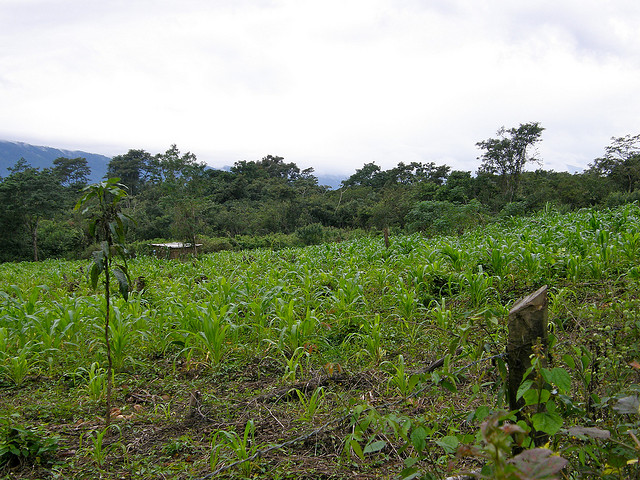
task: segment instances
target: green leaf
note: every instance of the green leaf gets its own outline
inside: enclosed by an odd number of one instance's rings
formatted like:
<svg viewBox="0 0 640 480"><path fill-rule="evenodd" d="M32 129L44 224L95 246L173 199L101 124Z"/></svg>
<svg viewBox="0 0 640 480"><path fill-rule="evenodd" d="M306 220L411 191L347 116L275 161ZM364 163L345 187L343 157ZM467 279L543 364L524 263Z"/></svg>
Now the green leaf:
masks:
<svg viewBox="0 0 640 480"><path fill-rule="evenodd" d="M525 393L529 391L534 382L532 381L534 380L525 380L519 387L517 391L516 400L519 400Z"/></svg>
<svg viewBox="0 0 640 480"><path fill-rule="evenodd" d="M436 444L440 446L444 449L446 453L450 454L454 454L459 445L459 439L455 436L446 436L441 439L435 441Z"/></svg>
<svg viewBox="0 0 640 480"><path fill-rule="evenodd" d="M386 441L380 440L367 444L363 452L365 454L378 452L385 448L386 444L387 445Z"/></svg>
<svg viewBox="0 0 640 480"><path fill-rule="evenodd" d="M566 354L562 356L563 360L571 369L575 369L576 364L574 358L570 355Z"/></svg>
<svg viewBox="0 0 640 480"><path fill-rule="evenodd" d="M543 389L539 392L534 387L526 392L523 396L526 405L530 405L543 404L547 402L550 397L550 393L548 389Z"/></svg>
<svg viewBox="0 0 640 480"><path fill-rule="evenodd" d="M97 263L93 263L90 272L90 280L92 288L94 289L98 286L97 285L101 271L101 269Z"/></svg>
<svg viewBox="0 0 640 480"><path fill-rule="evenodd" d="M562 368L556 367L551 370L547 369L542 369L542 374L546 381L555 385L556 385L561 392L565 393L569 391L571 387L571 378L568 372Z"/></svg>
<svg viewBox="0 0 640 480"><path fill-rule="evenodd" d="M550 435L554 435L562 428L563 420L561 416L557 413L541 412L533 415L532 420L533 427L538 431L544 432Z"/></svg>
<svg viewBox="0 0 640 480"><path fill-rule="evenodd" d="M126 273L119 268L113 269L113 274L116 278L118 282L119 286L119 290L124 299L128 301L129 289L129 284Z"/></svg>
<svg viewBox="0 0 640 480"><path fill-rule="evenodd" d="M426 446L427 432L424 427L418 426L417 428L413 429L410 436L412 444L416 450L420 453L423 451Z"/></svg>
<svg viewBox="0 0 640 480"><path fill-rule="evenodd" d="M474 415L475 419L478 421L482 421L491 414L491 410L489 407L485 405L481 405L475 410Z"/></svg>
<svg viewBox="0 0 640 480"><path fill-rule="evenodd" d="M417 478L421 476L421 472L415 467L409 467L411 468L406 468L400 472L400 479L403 480L412 480Z"/></svg>
<svg viewBox="0 0 640 480"><path fill-rule="evenodd" d="M350 442L350 446L351 448L356 454L360 459L364 460L364 454L360 445L354 438Z"/></svg>
<svg viewBox="0 0 640 480"><path fill-rule="evenodd" d="M448 390L453 393L457 393L457 389L456 384L449 380L442 380L441 385Z"/></svg>

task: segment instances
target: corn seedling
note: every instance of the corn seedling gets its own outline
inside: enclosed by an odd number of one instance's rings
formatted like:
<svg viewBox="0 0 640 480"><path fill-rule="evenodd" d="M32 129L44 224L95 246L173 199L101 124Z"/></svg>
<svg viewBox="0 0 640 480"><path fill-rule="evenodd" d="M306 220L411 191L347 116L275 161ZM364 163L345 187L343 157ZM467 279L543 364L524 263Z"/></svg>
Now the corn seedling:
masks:
<svg viewBox="0 0 640 480"><path fill-rule="evenodd" d="M238 466L245 477L249 477L255 466L252 462L247 460L259 450L259 444L255 442L255 426L253 420L249 420L246 425L242 435L232 431L221 430L215 433L212 438L212 452L210 458L210 463L212 470L218 465L221 455L226 453L230 460L235 461L245 461Z"/></svg>
<svg viewBox="0 0 640 480"><path fill-rule="evenodd" d="M90 456L99 467L103 467L108 455L114 448L118 447L124 449L125 447L119 442L109 444L105 444L105 438L112 429L114 429L121 433L120 427L114 424L101 430L95 430L81 436L80 443L80 447L82 447L83 439L86 444L86 437L88 436L92 446L88 447Z"/></svg>
<svg viewBox="0 0 640 480"><path fill-rule="evenodd" d="M300 420L309 422L312 421L319 407L325 396L325 392L323 387L317 387L311 395L307 395L298 389L294 389L303 408L303 413Z"/></svg>
<svg viewBox="0 0 640 480"><path fill-rule="evenodd" d="M391 377L388 381L389 385L393 385L400 393L404 397L406 397L414 391L416 387L422 380L422 376L417 374L411 375L406 371L403 355L398 355L398 365L391 362L383 362L381 366L389 365L393 369Z"/></svg>

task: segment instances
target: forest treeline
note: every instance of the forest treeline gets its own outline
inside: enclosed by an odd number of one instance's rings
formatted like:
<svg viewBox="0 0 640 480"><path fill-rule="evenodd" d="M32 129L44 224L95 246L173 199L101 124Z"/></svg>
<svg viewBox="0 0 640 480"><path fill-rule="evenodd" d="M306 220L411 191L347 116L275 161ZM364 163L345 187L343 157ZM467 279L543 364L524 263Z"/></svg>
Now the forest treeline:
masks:
<svg viewBox="0 0 640 480"><path fill-rule="evenodd" d="M281 157L269 155L259 160L236 162L229 171L209 168L191 153L183 153L173 144L166 152L153 155L143 150L131 150L115 157L109 162L107 178L118 177L129 193L123 211L133 219L127 237L135 250L144 251L149 241L161 239L202 243L205 251L239 248L294 246L343 239L351 235L388 228L392 231L423 232L427 234L456 233L496 218L531 213L550 204L564 210L593 206L612 206L640 200L640 135L613 138L601 157L594 159L586 171L574 174L533 168L539 160L535 152L544 128L534 122L508 129L501 128L495 137L477 143L480 153L477 172L453 170L448 166L427 162L401 163L385 171L373 163L366 163L334 190L320 184L312 169L302 169ZM73 209L87 184L90 171L85 158L61 158L55 160L50 168L38 169L19 158L0 181L0 261L40 260L53 257L80 258L92 250L93 239L87 233L86 218Z"/></svg>

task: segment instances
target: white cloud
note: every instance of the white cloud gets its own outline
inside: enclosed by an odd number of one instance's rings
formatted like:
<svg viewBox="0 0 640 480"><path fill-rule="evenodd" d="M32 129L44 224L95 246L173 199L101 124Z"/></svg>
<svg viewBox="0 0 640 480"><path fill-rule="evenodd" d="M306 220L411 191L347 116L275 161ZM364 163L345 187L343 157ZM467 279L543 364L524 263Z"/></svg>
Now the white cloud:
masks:
<svg viewBox="0 0 640 480"><path fill-rule="evenodd" d="M541 152L547 169L565 170L567 164L584 166L601 153L611 136L640 132L639 99L635 93L640 79L640 7L637 1L546 1L526 3L502 0L433 2L377 0L279 1L80 1L6 0L0 4L0 43L12 46L0 51L0 96L4 101L0 135L13 140L41 139L66 148L103 148L97 153L118 154L132 147L162 152L171 142L218 166L275 153L306 167L350 173L371 160L386 168L403 161L443 161L458 169L477 169L475 142L491 137L499 127L537 120L546 128Z"/></svg>

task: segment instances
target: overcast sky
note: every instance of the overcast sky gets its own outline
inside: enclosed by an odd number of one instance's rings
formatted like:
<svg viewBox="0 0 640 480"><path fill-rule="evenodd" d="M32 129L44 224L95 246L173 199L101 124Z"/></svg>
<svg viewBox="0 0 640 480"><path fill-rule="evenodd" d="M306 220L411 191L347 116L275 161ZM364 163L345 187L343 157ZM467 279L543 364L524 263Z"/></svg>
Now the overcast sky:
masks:
<svg viewBox="0 0 640 480"><path fill-rule="evenodd" d="M444 163L456 169L475 171L479 164L476 142L496 136L497 129L537 120L546 129L539 150L545 169L566 170L585 166L603 153L612 136L640 133L640 0L631 0L217 0L0 0L0 139L115 155L138 147L157 154L173 144L213 166L231 165L237 160L258 160L269 153L323 173L351 173L372 160L384 169L412 161Z"/></svg>

